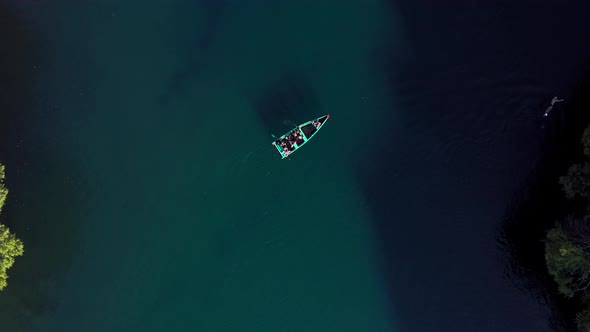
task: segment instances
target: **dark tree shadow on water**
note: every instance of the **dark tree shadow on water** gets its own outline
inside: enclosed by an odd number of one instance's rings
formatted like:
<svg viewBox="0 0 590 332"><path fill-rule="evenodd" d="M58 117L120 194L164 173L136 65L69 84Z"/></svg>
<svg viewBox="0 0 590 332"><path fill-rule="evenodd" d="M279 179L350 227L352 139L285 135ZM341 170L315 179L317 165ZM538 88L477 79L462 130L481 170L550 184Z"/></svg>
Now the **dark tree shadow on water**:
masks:
<svg viewBox="0 0 590 332"><path fill-rule="evenodd" d="M471 114L494 114L496 125L482 122L481 129L510 127L516 124L508 107L498 108L505 102L516 105L521 101L508 99L506 92L517 94L530 86L540 87L538 93L554 88L556 81L571 81L571 75L578 72L588 48L578 38L587 25L583 19L587 12L578 6L570 6L555 16L551 4L534 6L524 3L503 1L494 4L460 0L451 6L444 2L429 0L420 1L388 0L408 41L400 49L383 47L375 62L391 100L391 111L397 113L396 121L402 130L415 127L434 137L449 137L457 132L476 139L472 150L461 151L456 157L468 160L470 153L494 153L492 143L502 142L497 132L488 133L497 140L485 140L486 136L467 125L465 130L456 126L465 124L462 119ZM358 171L364 195L371 211L373 226L382 256L382 271L394 315L403 331L465 331L467 326L478 326L480 331L495 331L500 324L518 330L517 323L527 328L539 322L528 322L526 316L514 323L509 316L500 322L489 318L507 313L515 303L500 303L491 311L484 298L467 307L460 299L476 298L465 290L477 292L478 288L452 284L457 280L468 280L485 274L478 270L471 275L468 257L479 260L477 249L471 254L455 254L452 247L440 243L463 239L472 240L467 233L456 236L448 229L456 229L456 224L444 226L445 215L433 215L424 211L447 211L439 206L456 189L432 174L444 176L456 170L440 167L437 159L424 160L432 155L431 146L437 140L417 138L412 132L405 137L395 129L374 134L375 143ZM511 254L507 277L519 273L528 289L557 310L551 322L554 328L568 328L567 304L559 309L564 300L555 295L555 287L546 275L542 242L546 229L552 225L559 212L550 210L562 200L557 182L572 160L571 155L581 154L579 143L581 131L588 119L588 104L580 102L589 82L581 82L578 96L568 96L554 117L542 130L547 134L544 155L505 215L500 242ZM439 265L446 270L460 272L440 273L450 281L441 285L435 269ZM506 133L527 135L532 131L528 122L522 131L511 128ZM394 45L396 32L383 39L383 45ZM405 142L394 151L382 142ZM465 259L442 265L440 260L446 257ZM560 48L547 48L548 41L560 40ZM450 254L435 249L431 243L449 250ZM481 291L482 296L491 296L493 291ZM464 169L483 166L475 162ZM419 174L413 178L396 175ZM521 313L533 315L528 308ZM466 166L455 161L454 167ZM471 176L482 176L474 170ZM465 309L465 316L456 313ZM485 193L486 188L475 188ZM549 26L547 19L555 20ZM567 108L567 114L560 113Z"/></svg>
<svg viewBox="0 0 590 332"><path fill-rule="evenodd" d="M279 136L301 123L316 117L321 113L319 100L315 90L307 79L301 75L293 73L288 73L271 82L257 95L250 98L253 106L269 135L274 135Z"/></svg>
<svg viewBox="0 0 590 332"><path fill-rule="evenodd" d="M544 242L547 231L554 226L556 222L572 211L572 204L566 200L558 181L559 177L566 174L569 167L582 159L581 134L590 121L590 70L586 70L573 96L569 98L559 117L554 118L555 122L545 128L549 132L543 148L544 153L538 162L534 170L526 180L508 208L500 230L499 243L508 256L507 276L519 282L520 286L548 304L552 310L553 316L551 320L554 330L575 330L574 321L577 301L567 300L557 293L557 286L548 274L544 256Z"/></svg>
<svg viewBox="0 0 590 332"><path fill-rule="evenodd" d="M8 5L0 4L0 92L0 160L6 167L6 184L9 190L7 202L0 216L0 222L5 224L24 241L25 255L18 258L9 272L8 287L0 293L0 320L3 331L24 331L33 317L51 314L58 306L58 289L63 276L70 264L73 253L78 251L76 209L81 196L77 191L80 185L76 180L76 172L69 169L76 167L75 160L69 160L67 154L58 154L54 142L47 142L45 137L38 132L41 127L51 129L51 116L56 110L43 104L40 96L34 94L33 85L37 89L38 71L44 67L42 39L31 30Z"/></svg>

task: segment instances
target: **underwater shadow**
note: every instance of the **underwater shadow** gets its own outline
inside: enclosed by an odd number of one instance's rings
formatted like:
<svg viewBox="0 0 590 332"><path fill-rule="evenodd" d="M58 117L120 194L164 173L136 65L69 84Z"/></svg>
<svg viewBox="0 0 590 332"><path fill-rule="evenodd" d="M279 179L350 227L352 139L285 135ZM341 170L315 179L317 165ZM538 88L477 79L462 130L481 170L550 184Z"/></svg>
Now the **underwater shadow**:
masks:
<svg viewBox="0 0 590 332"><path fill-rule="evenodd" d="M202 16L204 18L203 29L195 32L195 39L187 43L186 56L185 54L186 61L180 70L174 72L165 90L158 98L160 105L165 106L169 105L172 101L180 96L185 95L194 83L194 80L199 78L204 67L207 63L208 55L212 45L216 39L228 5L226 0L204 0L195 2L203 13Z"/></svg>
<svg viewBox="0 0 590 332"><path fill-rule="evenodd" d="M269 135L275 135L279 136L301 123L313 118L320 114L320 105L318 96L310 81L301 75L294 72L285 73L285 74L271 82L258 94L250 98L253 107L264 127Z"/></svg>

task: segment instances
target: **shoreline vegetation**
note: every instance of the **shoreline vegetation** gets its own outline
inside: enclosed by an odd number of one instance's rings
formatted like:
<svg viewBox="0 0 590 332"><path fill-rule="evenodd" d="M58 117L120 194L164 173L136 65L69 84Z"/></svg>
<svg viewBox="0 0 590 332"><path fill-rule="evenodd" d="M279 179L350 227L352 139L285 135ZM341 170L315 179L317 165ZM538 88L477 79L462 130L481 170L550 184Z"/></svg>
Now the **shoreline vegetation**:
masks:
<svg viewBox="0 0 590 332"><path fill-rule="evenodd" d="M583 146L584 158L583 162L573 164L568 170L566 175L560 177L559 182L564 193L571 204L565 217L559 218L554 227L549 230L546 236L545 247L545 258L548 272L557 284L559 293L569 299L575 301L577 307L575 320L579 331L590 332L590 126L588 126L583 133L581 141Z"/></svg>
<svg viewBox="0 0 590 332"><path fill-rule="evenodd" d="M567 104L562 105L549 121L544 117L542 140L539 144L540 153L527 176L523 180L506 209L498 235L498 244L506 256L506 272L514 282L515 287L530 295L544 307L548 309L548 328L553 331L590 331L590 286L585 290L580 289L587 286L581 283L585 277L590 277L589 250L580 250L584 238L590 240L590 226L586 226L583 221L590 225L590 199L578 195L570 199L574 192L590 191L590 150L584 148L590 145L590 114L586 110L590 108L590 62L581 71L575 84L567 94Z"/></svg>
<svg viewBox="0 0 590 332"><path fill-rule="evenodd" d="M22 241L17 238L13 233L11 233L7 226L0 224L0 291L4 289L7 285L8 276L7 272L14 263L15 257L24 255L24 247ZM5 186L3 181L5 176L5 169L4 165L0 164L0 213L8 195L8 190Z"/></svg>

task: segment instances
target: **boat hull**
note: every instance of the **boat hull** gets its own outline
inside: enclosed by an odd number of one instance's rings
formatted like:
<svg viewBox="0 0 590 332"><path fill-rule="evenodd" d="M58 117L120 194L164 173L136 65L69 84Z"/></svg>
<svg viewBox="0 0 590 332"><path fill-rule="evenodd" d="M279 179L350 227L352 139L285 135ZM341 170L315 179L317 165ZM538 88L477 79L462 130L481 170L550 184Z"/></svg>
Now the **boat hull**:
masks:
<svg viewBox="0 0 590 332"><path fill-rule="evenodd" d="M286 158L303 146L321 129L330 117L330 115L328 114L321 117L311 120L300 125L296 128L286 133L272 143L280 154L282 159Z"/></svg>

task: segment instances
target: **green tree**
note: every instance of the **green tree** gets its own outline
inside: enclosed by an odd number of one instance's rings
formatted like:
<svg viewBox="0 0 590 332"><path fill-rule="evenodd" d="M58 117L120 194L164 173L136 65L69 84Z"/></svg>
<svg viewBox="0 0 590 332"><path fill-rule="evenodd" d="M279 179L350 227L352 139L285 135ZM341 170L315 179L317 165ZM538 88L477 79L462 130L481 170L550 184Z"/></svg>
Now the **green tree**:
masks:
<svg viewBox="0 0 590 332"><path fill-rule="evenodd" d="M6 287L8 278L7 271L14 263L14 258L23 254L24 250L23 243L12 233L9 230L5 225L0 224L0 291ZM3 183L4 175L4 166L0 164L0 212L5 202L8 191Z"/></svg>
<svg viewBox="0 0 590 332"><path fill-rule="evenodd" d="M574 293L578 291L585 291L590 285L590 259L585 255L583 250L568 239L566 233L562 230L561 226L557 226L548 232L545 248L545 256L548 269L549 272L557 283L559 291L567 297L573 297Z"/></svg>
<svg viewBox="0 0 590 332"><path fill-rule="evenodd" d="M23 254L24 250L23 243L12 233L9 230L5 225L0 224L0 291L6 286L7 275L7 271L14 263L14 258Z"/></svg>
<svg viewBox="0 0 590 332"><path fill-rule="evenodd" d="M560 223L561 228L565 234L567 239L575 245L583 250L585 255L590 258L590 214L582 217L571 214L564 218Z"/></svg>
<svg viewBox="0 0 590 332"><path fill-rule="evenodd" d="M559 181L567 197L571 199L578 197L583 198L590 199L590 160L587 160L583 163L572 165L569 169L567 175L560 177ZM585 156L590 159L590 125L584 130L581 141L583 147Z"/></svg>
<svg viewBox="0 0 590 332"><path fill-rule="evenodd" d="M585 198L590 198L590 163L587 162L582 164L575 164L569 168L567 175L560 177L559 181L567 197L571 199L578 197Z"/></svg>
<svg viewBox="0 0 590 332"><path fill-rule="evenodd" d="M0 211L1 211L4 204L7 196L8 194L8 190L4 185L3 181L5 176L5 166L1 164L0 165Z"/></svg>

